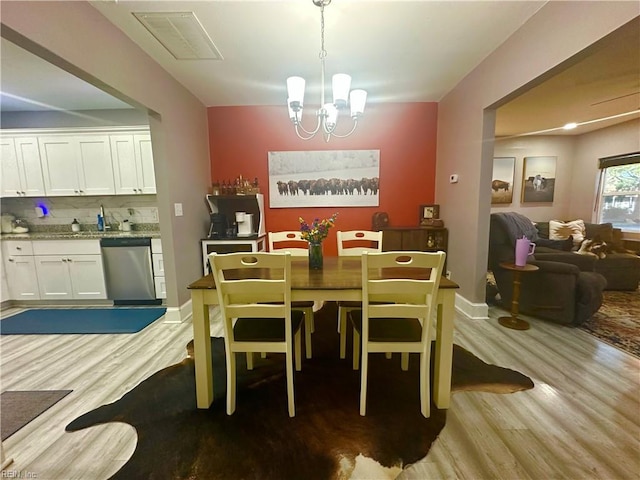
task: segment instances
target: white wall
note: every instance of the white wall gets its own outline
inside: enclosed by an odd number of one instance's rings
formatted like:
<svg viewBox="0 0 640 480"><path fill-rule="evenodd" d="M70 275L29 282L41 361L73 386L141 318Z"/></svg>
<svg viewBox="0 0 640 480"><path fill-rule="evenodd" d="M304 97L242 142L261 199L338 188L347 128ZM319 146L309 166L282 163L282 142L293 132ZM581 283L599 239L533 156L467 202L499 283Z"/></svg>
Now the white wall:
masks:
<svg viewBox="0 0 640 480"><path fill-rule="evenodd" d="M494 151L493 128L495 108L517 90L533 87L543 81L537 79L606 35L638 16L638 2L580 1L570 2L550 1L504 43L490 55L441 100L438 111L437 167L436 178L436 203L441 204L441 216L446 219L449 233L448 265L454 280L460 284L459 293L476 308L479 316L486 307L484 302L488 245L490 205L490 185ZM449 176L453 173L461 174L459 183L449 184Z"/></svg>
<svg viewBox="0 0 640 480"><path fill-rule="evenodd" d="M535 221L546 221L552 219L565 219L569 216L572 193L572 180L574 168L575 146L576 141L574 137L568 136L536 136L500 140L496 139L494 147L495 157L515 157L515 167L513 187L513 200L511 204L491 205L491 213L497 212L512 211L518 212ZM521 199L523 182L523 170L524 158L536 156L556 156L556 172L554 194L554 199L552 203L523 203Z"/></svg>
<svg viewBox="0 0 640 480"><path fill-rule="evenodd" d="M597 193L597 185L599 177L598 158L640 151L640 119L638 119L579 136L577 139L571 191L572 191L570 208L571 218L590 218L594 221L596 213L593 209Z"/></svg>

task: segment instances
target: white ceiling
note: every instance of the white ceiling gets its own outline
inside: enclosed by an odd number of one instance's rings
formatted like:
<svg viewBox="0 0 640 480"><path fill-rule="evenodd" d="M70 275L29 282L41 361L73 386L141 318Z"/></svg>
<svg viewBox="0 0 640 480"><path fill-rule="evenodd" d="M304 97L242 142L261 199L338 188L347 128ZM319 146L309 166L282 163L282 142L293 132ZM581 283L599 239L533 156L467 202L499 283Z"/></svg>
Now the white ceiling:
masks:
<svg viewBox="0 0 640 480"><path fill-rule="evenodd" d="M296 74L307 78L306 105L316 107L319 102L320 9L309 0L161 1L92 1L95 7L207 106L240 105L284 105L286 100L285 78ZM365 88L369 92L368 103L438 101L490 53L541 8L546 1L422 1L334 0L325 10L325 29L327 77L341 71L353 75L352 88ZM3 40L1 90L14 97L2 96L2 111L46 109L48 105L69 110L124 108L120 101L42 61ZM131 13L153 11L193 11L223 56L223 60L176 60L142 25ZM558 102L567 100L569 90L550 102L542 102L531 94L526 108L538 107L535 116L505 106L498 110L498 135L508 135L558 126L555 116L540 110L541 103L568 112ZM627 95L630 103L638 104L640 69L639 40L623 57L625 82L624 92L635 89L636 94ZM613 98L621 95L619 87L611 96L605 82L599 82L600 97ZM532 117L548 120L531 125ZM18 102L15 97L31 99L31 103Z"/></svg>

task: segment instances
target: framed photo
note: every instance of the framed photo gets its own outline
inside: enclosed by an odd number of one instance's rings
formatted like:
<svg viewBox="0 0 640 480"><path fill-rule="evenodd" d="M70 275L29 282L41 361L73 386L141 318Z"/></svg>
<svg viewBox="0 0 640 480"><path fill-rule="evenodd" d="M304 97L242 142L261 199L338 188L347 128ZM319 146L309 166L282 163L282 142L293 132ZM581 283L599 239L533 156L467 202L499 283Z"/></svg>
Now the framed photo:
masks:
<svg viewBox="0 0 640 480"><path fill-rule="evenodd" d="M432 204L428 205L420 205L420 223L422 223L426 220L428 221L432 220L439 219L439 210L440 208L438 204Z"/></svg>
<svg viewBox="0 0 640 480"><path fill-rule="evenodd" d="M553 156L542 156L538 157L524 157L522 188L522 203L552 203L554 196L556 168L557 157Z"/></svg>
<svg viewBox="0 0 640 480"><path fill-rule="evenodd" d="M493 161L493 169L491 187L491 204L508 204L512 203L513 197L513 187L515 164L515 157L496 157Z"/></svg>
<svg viewBox="0 0 640 480"><path fill-rule="evenodd" d="M327 207L375 207L379 205L380 179L380 150L350 150L328 151L268 151L269 185L269 208Z"/></svg>

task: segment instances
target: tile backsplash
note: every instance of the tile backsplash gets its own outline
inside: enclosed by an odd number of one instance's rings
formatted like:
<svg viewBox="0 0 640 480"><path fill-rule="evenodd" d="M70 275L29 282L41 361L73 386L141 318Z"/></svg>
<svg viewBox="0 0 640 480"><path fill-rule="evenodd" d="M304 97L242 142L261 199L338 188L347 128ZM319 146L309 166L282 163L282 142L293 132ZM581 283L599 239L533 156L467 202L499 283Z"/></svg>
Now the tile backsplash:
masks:
<svg viewBox="0 0 640 480"><path fill-rule="evenodd" d="M107 224L116 226L123 220L128 219L133 225L140 224L159 224L156 195L116 195L112 196L58 197L28 198L0 198L0 209L3 214L11 214L20 219L25 220L34 231L47 226L62 225L70 225L75 218L80 224L92 226L97 224L97 218L101 204L104 209ZM47 213L44 217L38 218L36 208L41 206Z"/></svg>

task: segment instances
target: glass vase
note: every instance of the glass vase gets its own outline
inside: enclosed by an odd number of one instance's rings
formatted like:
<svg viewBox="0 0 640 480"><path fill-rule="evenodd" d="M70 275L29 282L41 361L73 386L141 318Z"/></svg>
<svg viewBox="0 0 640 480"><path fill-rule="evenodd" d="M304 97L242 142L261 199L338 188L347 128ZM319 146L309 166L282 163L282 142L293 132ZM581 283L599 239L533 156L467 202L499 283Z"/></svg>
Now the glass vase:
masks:
<svg viewBox="0 0 640 480"><path fill-rule="evenodd" d="M318 270L323 268L323 259L322 242L314 243L316 242L309 242L309 268L311 269Z"/></svg>

